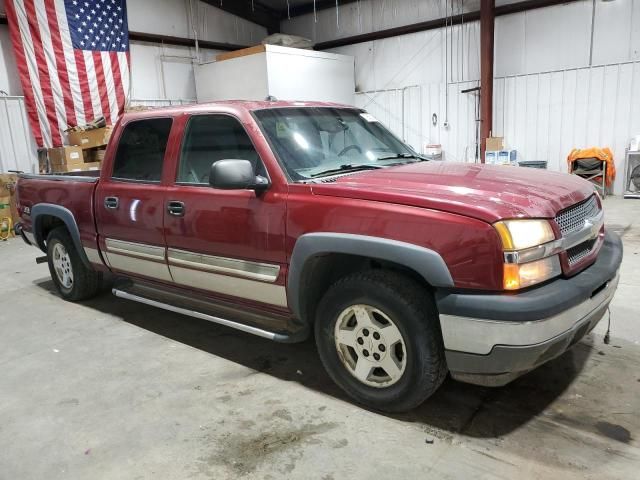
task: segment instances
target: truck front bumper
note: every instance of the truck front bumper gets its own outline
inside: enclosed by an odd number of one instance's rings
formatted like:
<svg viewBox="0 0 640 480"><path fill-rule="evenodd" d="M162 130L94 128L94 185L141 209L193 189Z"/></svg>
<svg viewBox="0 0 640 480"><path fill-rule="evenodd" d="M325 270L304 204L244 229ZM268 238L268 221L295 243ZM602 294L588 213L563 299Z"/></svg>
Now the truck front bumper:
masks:
<svg viewBox="0 0 640 480"><path fill-rule="evenodd" d="M478 294L447 292L439 293L437 298L447 363L452 376L461 381L489 386L500 386L508 383L519 376L560 355L590 332L605 314L617 287L622 256L622 244L620 238L614 233L607 232L604 243L595 263L580 273L570 278L559 278L544 285L518 294Z"/></svg>

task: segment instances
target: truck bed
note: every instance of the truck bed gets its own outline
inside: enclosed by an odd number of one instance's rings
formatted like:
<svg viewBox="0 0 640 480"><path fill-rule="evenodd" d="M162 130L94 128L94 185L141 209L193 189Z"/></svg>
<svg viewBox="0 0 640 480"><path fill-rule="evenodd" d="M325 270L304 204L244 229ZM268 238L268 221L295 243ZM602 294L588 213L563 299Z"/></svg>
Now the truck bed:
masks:
<svg viewBox="0 0 640 480"><path fill-rule="evenodd" d="M70 174L20 174L17 186L18 207L22 226L25 232L32 233L33 229L31 214L25 212L25 207L29 213L34 205L53 205L61 207L69 211L77 224L82 244L88 247L97 248L97 233L95 228L94 207L94 193L99 180L99 171L89 171ZM42 249L41 239L36 238L36 242Z"/></svg>

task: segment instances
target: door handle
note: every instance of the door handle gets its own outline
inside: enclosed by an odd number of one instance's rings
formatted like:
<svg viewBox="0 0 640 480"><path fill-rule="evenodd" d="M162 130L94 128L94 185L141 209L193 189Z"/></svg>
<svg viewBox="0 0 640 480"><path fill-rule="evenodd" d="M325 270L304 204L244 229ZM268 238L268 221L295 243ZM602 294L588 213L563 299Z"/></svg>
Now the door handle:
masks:
<svg viewBox="0 0 640 480"><path fill-rule="evenodd" d="M183 202L179 201L169 201L167 206L167 210L170 215L175 216L184 216L185 211L185 207Z"/></svg>
<svg viewBox="0 0 640 480"><path fill-rule="evenodd" d="M119 204L119 200L118 197L105 197L104 202L104 204L105 208L110 209L117 209Z"/></svg>

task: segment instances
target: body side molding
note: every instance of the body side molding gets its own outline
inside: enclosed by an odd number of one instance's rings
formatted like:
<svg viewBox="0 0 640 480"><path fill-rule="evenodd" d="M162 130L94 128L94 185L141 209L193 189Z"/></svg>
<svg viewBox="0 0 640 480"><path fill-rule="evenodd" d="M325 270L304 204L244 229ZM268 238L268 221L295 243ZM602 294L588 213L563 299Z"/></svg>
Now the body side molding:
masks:
<svg viewBox="0 0 640 480"><path fill-rule="evenodd" d="M33 206L31 210L31 216L33 228L33 234L37 245L42 251L46 253L46 249L45 240L47 239L42 238L41 217L47 215L58 218L64 223L68 230L78 253L83 262L88 268L92 268L88 259L80 238L79 229L72 212L66 208L59 205L44 203L40 203Z"/></svg>
<svg viewBox="0 0 640 480"><path fill-rule="evenodd" d="M417 245L399 241L376 237L340 233L323 232L306 234L299 237L296 243L291 257L287 283L289 300L289 305L296 318L301 319L302 311L301 291L304 268L307 261L318 255L335 253L355 255L393 262L404 266L417 272L430 284L436 287L453 287L454 283L450 273L443 259L437 252Z"/></svg>

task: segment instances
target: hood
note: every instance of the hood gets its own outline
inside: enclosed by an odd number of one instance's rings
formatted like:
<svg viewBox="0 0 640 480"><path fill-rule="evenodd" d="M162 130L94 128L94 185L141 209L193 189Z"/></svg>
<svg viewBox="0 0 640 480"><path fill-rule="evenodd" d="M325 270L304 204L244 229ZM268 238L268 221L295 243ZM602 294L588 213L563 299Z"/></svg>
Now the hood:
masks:
<svg viewBox="0 0 640 480"><path fill-rule="evenodd" d="M421 207L473 217L491 223L502 219L515 218L553 218L559 211L583 200L593 194L593 186L588 182L573 175L530 168L430 161L416 163L341 176L326 183L312 184L313 194L335 196Z"/></svg>

